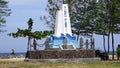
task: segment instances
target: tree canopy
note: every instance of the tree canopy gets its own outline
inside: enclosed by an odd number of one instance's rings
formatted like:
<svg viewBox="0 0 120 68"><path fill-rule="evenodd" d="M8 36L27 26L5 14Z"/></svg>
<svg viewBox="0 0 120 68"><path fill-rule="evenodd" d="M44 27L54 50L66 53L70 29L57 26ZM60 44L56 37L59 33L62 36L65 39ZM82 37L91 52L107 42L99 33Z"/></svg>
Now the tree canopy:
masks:
<svg viewBox="0 0 120 68"><path fill-rule="evenodd" d="M0 0L0 28L2 25L3 24L7 21L6 20L5 18L8 16L10 16L11 12L10 13L11 9L8 8L8 2L4 0ZM0 29L0 32L2 32L4 31Z"/></svg>
<svg viewBox="0 0 120 68"><path fill-rule="evenodd" d="M40 39L44 38L53 33L51 32L53 31L37 31L33 32L27 29L19 29L18 27L18 31L14 33L10 33L9 36L13 36L14 38L23 37L29 37L33 38Z"/></svg>
<svg viewBox="0 0 120 68"><path fill-rule="evenodd" d="M13 33L9 33L8 35L14 37L14 38L23 37L27 37L28 38L27 49L28 51L31 50L31 47L34 47L35 51L36 49L36 44L34 44L34 46L32 46L31 41L31 39L34 39L33 43L36 43L36 39L42 40L40 39L45 38L49 35L53 33L53 31L38 31L32 32L33 22L32 18L29 18L28 23L27 21L28 27L27 29L22 29L18 28L18 31Z"/></svg>
<svg viewBox="0 0 120 68"><path fill-rule="evenodd" d="M28 37L37 39L41 39L44 38L49 35L53 33L53 31L46 31L48 30L44 31L38 31L32 32L33 21L32 18L29 18L29 21L27 22L28 24L28 29L22 29L18 28L18 31L13 33L9 33L8 35L14 37L14 38L21 37Z"/></svg>

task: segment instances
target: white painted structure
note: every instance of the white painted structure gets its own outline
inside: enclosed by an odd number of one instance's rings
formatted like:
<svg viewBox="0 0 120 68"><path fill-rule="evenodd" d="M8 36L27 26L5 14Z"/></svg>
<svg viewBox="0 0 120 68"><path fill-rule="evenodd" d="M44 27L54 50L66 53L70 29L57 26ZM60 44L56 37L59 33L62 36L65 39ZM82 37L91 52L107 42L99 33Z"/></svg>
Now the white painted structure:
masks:
<svg viewBox="0 0 120 68"><path fill-rule="evenodd" d="M57 37L60 37L61 35L61 33L65 35L68 34L72 36L71 28L70 19L69 15L68 6L67 4L62 4L62 5L59 11L57 11L56 17L55 30L55 34L53 34Z"/></svg>
<svg viewBox="0 0 120 68"><path fill-rule="evenodd" d="M63 5L59 8L61 9L57 11L56 18L55 29L55 33L51 35L50 34L49 41L51 42L48 42L50 43L45 45L47 46L48 44L49 47L50 48L60 48L62 50L66 49L67 50L73 49L80 48L77 41L75 36L72 35L71 27L69 13L68 9L68 5L66 4L61 4Z"/></svg>

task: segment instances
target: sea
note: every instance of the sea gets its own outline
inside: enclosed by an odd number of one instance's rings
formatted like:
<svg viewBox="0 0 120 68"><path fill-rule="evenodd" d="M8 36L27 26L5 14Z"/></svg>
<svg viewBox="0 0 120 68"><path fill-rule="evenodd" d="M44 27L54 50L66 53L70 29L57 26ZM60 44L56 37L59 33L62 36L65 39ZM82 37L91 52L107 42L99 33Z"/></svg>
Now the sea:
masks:
<svg viewBox="0 0 120 68"><path fill-rule="evenodd" d="M26 54L26 52L17 52L13 55L18 56L25 56ZM0 56L11 56L11 53L0 53Z"/></svg>

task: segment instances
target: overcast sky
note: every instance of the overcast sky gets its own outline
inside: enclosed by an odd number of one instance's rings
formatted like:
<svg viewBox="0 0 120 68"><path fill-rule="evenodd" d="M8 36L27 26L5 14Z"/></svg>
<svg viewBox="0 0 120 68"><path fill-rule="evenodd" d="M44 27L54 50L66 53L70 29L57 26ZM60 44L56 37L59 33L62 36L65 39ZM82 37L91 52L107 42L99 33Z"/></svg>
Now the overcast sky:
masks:
<svg viewBox="0 0 120 68"><path fill-rule="evenodd" d="M40 16L42 15L46 15L45 6L46 8L47 0L6 0L10 2L9 3L8 5L10 9L11 7L11 12L12 12L11 16L7 17L6 27L2 27L2 29L7 30L7 32L3 33L0 34L0 53L9 52L11 52L11 49L15 49L16 52L26 52L27 46L27 38L15 38L7 36L8 33L15 32L17 31L17 28L21 28L23 29L27 28L27 20L28 22L29 18L32 18L34 22L34 25L33 30L37 30L39 31L48 29L47 25L41 21L40 20ZM94 35L93 37L95 38L95 48L97 49L101 49L103 50L102 36L98 35ZM115 51L117 46L119 43L120 45L120 35L115 35ZM40 44L44 42L38 41L38 44ZM85 39L86 41L86 38Z"/></svg>

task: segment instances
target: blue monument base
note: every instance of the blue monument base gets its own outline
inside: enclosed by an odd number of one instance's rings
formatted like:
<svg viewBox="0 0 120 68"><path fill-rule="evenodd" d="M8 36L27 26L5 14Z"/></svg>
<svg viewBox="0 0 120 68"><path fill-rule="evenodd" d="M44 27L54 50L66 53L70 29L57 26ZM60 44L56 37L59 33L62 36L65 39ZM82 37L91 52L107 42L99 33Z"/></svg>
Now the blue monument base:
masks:
<svg viewBox="0 0 120 68"><path fill-rule="evenodd" d="M50 35L49 40L50 40L49 47L50 48L56 48L65 49L63 47L65 47L65 46L69 48L65 48L68 49L70 48L68 47L72 48L72 46L74 50L75 49L80 48L75 36L72 36L68 34L65 35L63 34L62 33L60 37L53 36L55 35Z"/></svg>

